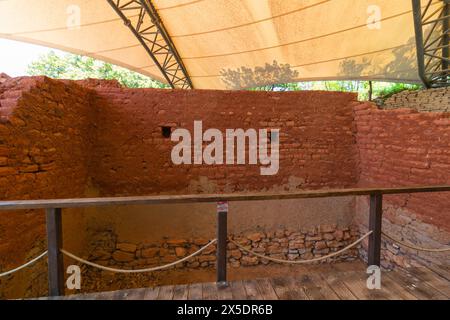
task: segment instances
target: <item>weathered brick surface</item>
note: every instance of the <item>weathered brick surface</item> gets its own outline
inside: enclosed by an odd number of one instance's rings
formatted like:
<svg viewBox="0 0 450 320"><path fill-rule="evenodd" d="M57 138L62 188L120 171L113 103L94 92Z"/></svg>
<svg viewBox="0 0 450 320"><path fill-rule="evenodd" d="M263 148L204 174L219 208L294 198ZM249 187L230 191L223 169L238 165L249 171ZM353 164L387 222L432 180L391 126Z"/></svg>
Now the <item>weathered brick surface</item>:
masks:
<svg viewBox="0 0 450 320"><path fill-rule="evenodd" d="M355 98L353 94L314 92L255 92L158 90L152 89L147 90L115 88L98 88L98 97L94 104L98 109L96 151L93 178L105 195L188 192L227 192L271 189L277 186L281 188L288 183L289 178L297 177L297 188L345 187L353 185L356 180L356 159L352 115L352 106ZM175 165L171 162L170 153L175 143L162 136L160 127L187 128L193 134L193 120L202 120L204 130L215 127L225 134L225 129L247 128L280 128L280 171L274 176L260 176L260 165ZM201 176L207 183L198 183Z"/></svg>
<svg viewBox="0 0 450 320"><path fill-rule="evenodd" d="M47 78L37 77L33 78L11 78L0 84L0 199L32 199L78 197L83 196L87 178L87 158L91 152L89 148L91 115L89 108L90 91L73 83L64 84ZM21 264L44 250L45 228L45 218L42 210L23 211L1 212L0 225L0 266L4 270ZM29 251L35 246L41 246L36 250ZM34 279L27 279L31 284Z"/></svg>
<svg viewBox="0 0 450 320"><path fill-rule="evenodd" d="M410 109L382 110L371 104L365 104L355 109L355 119L357 130L357 142L360 158L359 169L360 171L360 186L382 186L386 187L395 186L440 185L450 185L450 113L422 113ZM421 215L425 222L436 223L447 230L450 230L450 198L447 193L429 193L396 196L385 196L386 200L404 208L409 209Z"/></svg>
<svg viewBox="0 0 450 320"><path fill-rule="evenodd" d="M420 113L410 109L380 110L371 104L357 102L352 94L325 92L272 92L130 89L121 88L115 81L58 81L40 77L10 79L3 76L0 85L0 199L15 199L81 197L90 180L103 195L127 195L169 193L234 192L364 186L396 186L450 184L450 113ZM260 165L174 166L169 158L174 143L162 136L161 126L192 129L194 120L203 120L204 130L211 127L221 130L239 128L280 128L280 170L276 176L260 176ZM450 228L449 197L443 194L392 196L386 197L385 225L395 231L401 226L403 234L414 234L417 243L432 247L447 242ZM355 238L356 233L349 234L345 229L321 226L317 234L312 232L289 239L283 230L273 233L254 231L245 236L255 250L271 254L280 251L284 258L306 258L336 250ZM0 266L2 270L11 268L35 256L44 248L45 230L42 212L29 211L25 213L1 213L9 219L0 219ZM130 243L94 243L96 261L121 265L166 263L188 254L191 249L205 244L202 239L167 239L162 248ZM38 264L30 272L34 278L29 282L41 295L45 290L45 266ZM230 262L232 266L257 264L259 260L230 248ZM411 257L385 243L383 256L386 261L405 261ZM208 266L213 263L213 255L211 251L192 263L190 267ZM368 219L358 209L356 222L362 226ZM16 296L3 290L0 295Z"/></svg>
<svg viewBox="0 0 450 320"><path fill-rule="evenodd" d="M0 89L0 199L25 199L82 197L89 180L98 187L102 195L127 195L164 193L242 191L275 189L343 187L354 185L356 179L356 164L352 107L356 103L354 94L310 92L284 93L213 91L132 90L120 88L115 81L59 81L41 77L11 79L4 77ZM204 128L213 127L221 130L239 128L281 128L280 172L274 176L260 176L259 165L209 166L174 166L170 159L170 151L174 143L162 137L161 126L192 128L194 120L203 120ZM45 233L44 216L41 211L30 211L26 213L1 213L9 219L0 219L0 242L1 270L9 269L28 260L44 248ZM24 280L28 295L45 294L45 271L39 262L28 274L33 278ZM120 250L114 255L118 260L126 261L134 259L129 245L128 250ZM17 298L20 288L10 293L5 289L0 294ZM172 253L167 252L167 260L184 254L181 249Z"/></svg>
<svg viewBox="0 0 450 320"><path fill-rule="evenodd" d="M359 186L401 186L446 185L450 184L450 113L428 112L420 112L407 108L392 110L381 110L369 103L355 108L355 121L357 129L357 143L360 156L359 171ZM449 245L450 233L450 198L447 192L384 196L383 230L397 239L424 248L441 248ZM399 247L388 241L383 241L383 266L388 267L399 265L404 267L419 263L446 264L450 262L445 253L426 253ZM357 198L355 222L360 225L363 233L367 230L368 212L367 199Z"/></svg>

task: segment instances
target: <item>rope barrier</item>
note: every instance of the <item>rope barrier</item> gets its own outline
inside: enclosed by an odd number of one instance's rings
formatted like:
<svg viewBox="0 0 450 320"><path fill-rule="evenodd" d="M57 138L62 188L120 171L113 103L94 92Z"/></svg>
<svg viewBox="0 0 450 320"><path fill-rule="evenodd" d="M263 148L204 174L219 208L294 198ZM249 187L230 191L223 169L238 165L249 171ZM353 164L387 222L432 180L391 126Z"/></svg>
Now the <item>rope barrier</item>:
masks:
<svg viewBox="0 0 450 320"><path fill-rule="evenodd" d="M183 262L197 255L216 242L218 239L213 239L207 244L195 252L181 259L165 265L155 267L140 269L118 269L97 264L83 259L63 249L60 250L63 254L81 263L107 271L122 273L139 273L150 272L168 268ZM309 263L324 260L338 255L344 252L358 244L370 235L373 231L369 231L361 237L352 243L340 250L324 256L305 260L289 260L279 259L257 253L251 250L231 239L227 240L242 250L257 257L278 263L297 264ZM382 231L382 235L392 241L402 246L415 250L429 252L445 252L450 251L450 248L442 248L438 249L424 248L403 242L390 236ZM46 251L28 262L18 267L8 271L0 273L0 277L5 277L29 266L47 255L48 251Z"/></svg>
<svg viewBox="0 0 450 320"><path fill-rule="evenodd" d="M3 277L14 273L24 268L25 268L34 263L46 255L48 251L46 251L41 254L28 262L14 269L7 271L3 273L0 273L0 277Z"/></svg>
<svg viewBox="0 0 450 320"><path fill-rule="evenodd" d="M445 252L450 251L450 247L448 248L433 249L429 248L424 248L420 247L400 241L399 240L394 238L383 232L382 231L382 235L387 238L396 243L397 243L402 246L415 250L429 252Z"/></svg>
<svg viewBox="0 0 450 320"><path fill-rule="evenodd" d="M229 241L237 246L237 247L246 252L254 255L263 259L279 263L294 264L298 264L309 263L324 260L335 256L340 254L353 247L362 241L374 231L370 231L364 235L354 242L340 250L324 256L306 260L287 260L274 258L257 253L251 250L246 248L230 238Z"/></svg>
<svg viewBox="0 0 450 320"><path fill-rule="evenodd" d="M217 239L213 239L206 245L195 252L181 259L171 263L165 265L154 267L142 269L120 269L108 267L94 263L88 261L76 256L73 254L61 248L61 252L65 255L81 263L107 271L119 273L139 273L150 272L168 268L175 265L185 261L195 256L200 253L213 244L217 241Z"/></svg>

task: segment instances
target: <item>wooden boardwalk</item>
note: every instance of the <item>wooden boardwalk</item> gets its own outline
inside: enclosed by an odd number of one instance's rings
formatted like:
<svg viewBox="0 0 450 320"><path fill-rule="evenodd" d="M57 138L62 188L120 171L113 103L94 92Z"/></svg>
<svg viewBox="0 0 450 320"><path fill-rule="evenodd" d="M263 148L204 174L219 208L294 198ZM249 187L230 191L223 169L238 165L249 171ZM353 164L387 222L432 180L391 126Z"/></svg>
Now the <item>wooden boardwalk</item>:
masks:
<svg viewBox="0 0 450 320"><path fill-rule="evenodd" d="M450 296L450 267L433 267L432 269L421 267L382 272L381 290L370 290L366 288L367 275L364 270L353 271L343 270L337 266L331 268L331 272L323 273L310 272L305 274L287 276L283 277L233 281L229 282L229 286L225 288L218 288L215 283L200 283L180 285L171 285L151 288L135 289L74 295L55 298L59 299L75 299L128 300L183 300L188 299L197 300L201 299L210 300L222 299L270 300L282 299L297 300L364 300L368 299L397 300L427 300L431 299L448 300Z"/></svg>

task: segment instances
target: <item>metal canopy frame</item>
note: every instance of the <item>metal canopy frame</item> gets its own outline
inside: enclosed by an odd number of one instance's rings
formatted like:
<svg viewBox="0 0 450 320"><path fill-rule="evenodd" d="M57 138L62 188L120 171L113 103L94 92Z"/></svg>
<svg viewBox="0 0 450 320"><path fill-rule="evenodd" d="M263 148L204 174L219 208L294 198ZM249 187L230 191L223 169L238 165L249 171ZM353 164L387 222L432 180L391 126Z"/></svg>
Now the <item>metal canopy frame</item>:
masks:
<svg viewBox="0 0 450 320"><path fill-rule="evenodd" d="M425 87L430 88L450 86L449 51L449 26L450 14L449 10L450 4L450 0L440 0L443 4L437 9L430 10L430 7L434 0L426 0L426 4L422 7L422 0L412 0L416 41L417 57L419 75Z"/></svg>
<svg viewBox="0 0 450 320"><path fill-rule="evenodd" d="M193 89L193 85L185 67L155 8L150 0L107 0L108 2L124 22L125 24L133 33L150 56L161 72L168 83L172 88Z"/></svg>

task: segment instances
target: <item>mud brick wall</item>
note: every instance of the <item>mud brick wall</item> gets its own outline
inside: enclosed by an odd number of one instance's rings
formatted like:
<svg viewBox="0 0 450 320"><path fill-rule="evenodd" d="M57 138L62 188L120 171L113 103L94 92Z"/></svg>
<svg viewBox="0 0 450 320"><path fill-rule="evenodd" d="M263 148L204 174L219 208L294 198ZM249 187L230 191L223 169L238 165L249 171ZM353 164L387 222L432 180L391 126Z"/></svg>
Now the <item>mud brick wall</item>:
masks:
<svg viewBox="0 0 450 320"><path fill-rule="evenodd" d="M1 199L31 199L77 197L104 195L125 195L193 192L226 192L252 190L290 190L302 188L344 187L354 185L357 177L352 106L358 104L353 94L311 92L286 93L156 90L134 90L121 88L114 82L92 80L79 82L53 80L39 77L25 78L8 78L2 76L0 91L1 134L0 193ZM173 166L170 160L170 150L175 143L162 137L161 126L192 128L193 120L203 120L204 128L213 127L223 130L237 128L281 128L280 172L274 176L260 176L258 166ZM1 236L1 270L8 270L39 254L45 247L45 227L43 211L3 212L0 222ZM81 255L87 254L91 244L87 231L102 231L105 225L123 236L123 227L133 230L141 222L139 218L114 221L103 221L103 213L75 210L74 214L68 211L64 214L65 248ZM46 267L43 259L18 277L13 276L2 281L1 297L37 296L46 293ZM305 208L319 212L314 221L339 221L340 227L347 228L352 206L352 199L333 199L326 205L305 200ZM204 220L213 230L215 225L208 222L214 215L203 216L205 209L190 208L196 219ZM291 221L282 206L275 206L286 221ZM159 216L168 218L166 209L157 207ZM240 225L233 217L231 224ZM310 220L295 213L303 221ZM294 207L288 200L285 206ZM330 216L327 207L334 210ZM252 211L261 211L256 206ZM280 215L273 210L274 217ZM242 207L239 212L247 211ZM251 221L261 216L254 216Z"/></svg>
<svg viewBox="0 0 450 320"><path fill-rule="evenodd" d="M445 87L443 88L427 89L415 91L406 90L393 95L380 104L383 109L387 109L410 108L418 111L429 112L450 112L450 87Z"/></svg>
<svg viewBox="0 0 450 320"><path fill-rule="evenodd" d="M92 80L79 82L50 80L46 78L9 78L2 76L0 88L0 199L25 199L177 193L198 193L266 191L364 186L393 186L450 184L450 160L449 113L419 112L410 109L380 110L374 105L355 101L355 95L331 92L273 92L131 89L122 88L114 82ZM64 215L65 247L70 251L111 265L134 266L146 263L159 264L183 256L201 244L199 236L209 239L214 238L214 206L125 208L109 211L78 211ZM230 234L259 252L291 259L318 256L342 247L357 236L351 221L355 212L353 199L338 198L249 204L230 203ZM260 176L260 165L173 165L169 154L175 143L162 136L162 127L193 129L193 120L203 120L203 129L280 128L280 169L276 176ZM450 224L450 198L444 193L385 197L383 231L416 244L434 248L448 244ZM45 247L44 214L40 211L3 212L0 221L0 269L8 270L39 254ZM35 296L46 292L46 268L44 259L13 280L13 286L1 284L0 297ZM416 254L384 241L383 259L385 266L404 265L419 262L448 263L448 257L434 254ZM365 198L357 197L355 223L362 233L366 231L368 206ZM239 253L231 245L229 263L236 267L262 263L259 259ZM102 245L92 240L86 232L114 234L114 240ZM213 263L213 252L203 255L202 261L193 260L189 268L206 267ZM155 231L159 240L150 242L149 230ZM196 238L181 233L192 227ZM323 223L334 227L323 231ZM353 259L354 252L341 259ZM360 251L363 258L366 252L363 245Z"/></svg>
<svg viewBox="0 0 450 320"><path fill-rule="evenodd" d="M418 112L412 109L381 110L370 103L355 107L355 121L357 129L357 143L360 157L359 170L359 186L382 186L386 187L424 185L450 185L450 113L436 112ZM388 196L384 196L383 223L383 230L398 239L427 248L441 248L449 245L450 233L450 195L444 192ZM383 260L386 265L395 264L405 266L421 261L449 264L450 260L446 254L432 253L423 253L399 247L388 241L384 243ZM358 197L356 209L356 218L363 227L366 231L368 206L366 199Z"/></svg>
<svg viewBox="0 0 450 320"><path fill-rule="evenodd" d="M345 187L356 183L356 155L352 116L352 106L357 103L353 94L322 92L239 92L198 90L194 91L142 90L115 88L97 89L98 98L94 103L98 109L95 166L93 179L104 195L187 192L233 192L282 188L291 179L297 188ZM162 136L161 126L168 126L173 130L177 128L186 128L193 134L194 120L203 120L203 129L216 128L225 133L226 129L241 128L245 129L280 128L280 168L278 174L271 176L260 176L260 165L174 165L170 158L170 152L175 143ZM199 183L200 176L203 181Z"/></svg>
<svg viewBox="0 0 450 320"><path fill-rule="evenodd" d="M90 125L92 116L90 108L90 91L74 83L64 83L46 78L35 77L33 78L15 78L5 79L0 85L0 199L29 199L83 197L88 177L87 163L90 152ZM7 270L19 265L45 250L45 216L43 210L0 212L0 262L1 270ZM46 270L45 265L40 271L24 273L15 289L31 286L34 282L35 277L45 276ZM3 277L0 281L7 281Z"/></svg>
<svg viewBox="0 0 450 320"><path fill-rule="evenodd" d="M349 187L355 185L357 178L357 158L353 120L353 105L357 104L355 95L330 92L282 92L215 91L199 90L195 91L111 88L96 88L97 99L93 102L98 109L97 118L96 141L92 180L100 195L109 196L164 193L169 194L238 192L261 191L280 191L304 189ZM223 133L228 129L241 129L280 128L280 162L278 174L271 176L260 176L260 165L174 165L171 160L171 150L176 143L162 136L161 127L170 127L172 131L178 128L186 128L192 133L195 119L203 121L203 130L216 127ZM97 208L99 225L114 224L119 242L137 243L141 241L158 242L163 238L200 237L211 239L215 237L215 205L178 206L127 208ZM321 223L335 223L342 227L349 227L354 204L352 199L309 199L305 201L230 204L229 233L253 231L258 225L264 230L294 226L316 226Z"/></svg>

